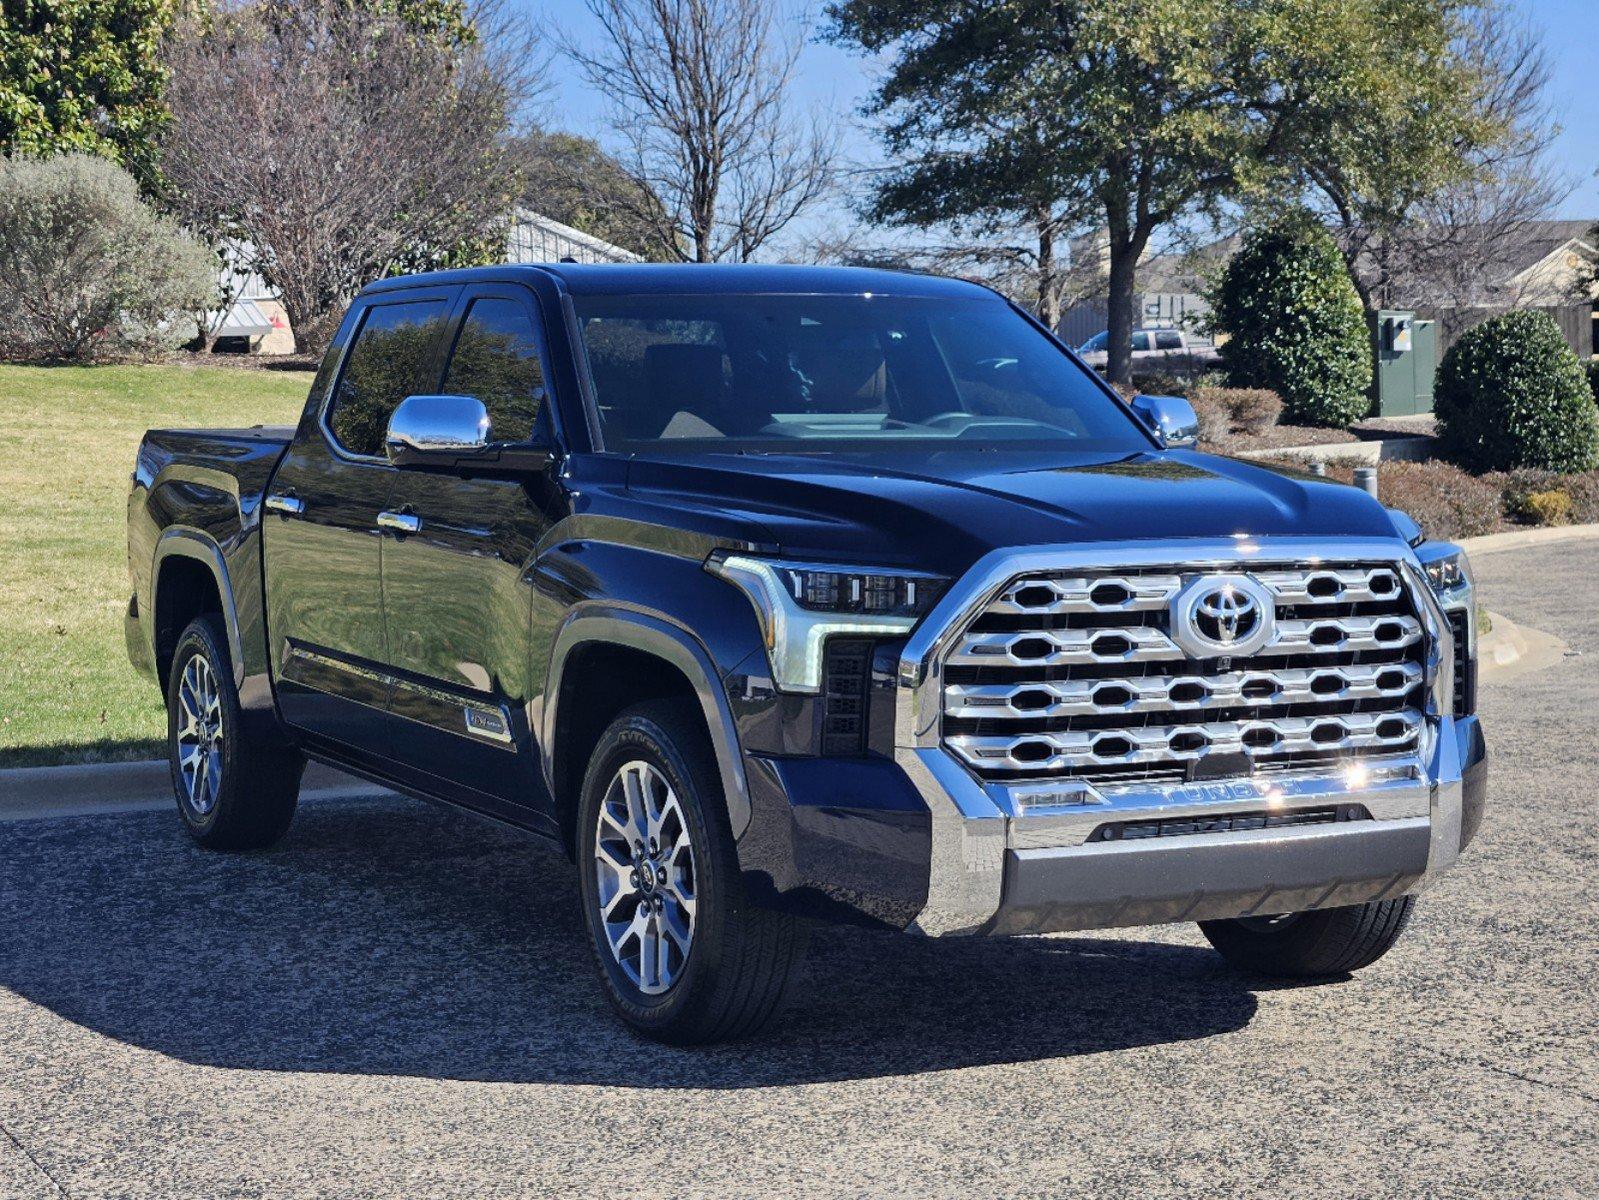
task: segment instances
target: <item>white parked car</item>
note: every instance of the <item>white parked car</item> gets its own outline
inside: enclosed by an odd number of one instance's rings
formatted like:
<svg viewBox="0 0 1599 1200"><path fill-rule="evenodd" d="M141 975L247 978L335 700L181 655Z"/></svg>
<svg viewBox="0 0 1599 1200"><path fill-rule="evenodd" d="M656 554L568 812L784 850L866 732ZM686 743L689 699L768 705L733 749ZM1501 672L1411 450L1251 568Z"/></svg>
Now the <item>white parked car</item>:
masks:
<svg viewBox="0 0 1599 1200"><path fill-rule="evenodd" d="M1220 356L1213 343L1198 340L1184 330L1173 328L1139 328L1131 333L1133 370L1188 369L1204 370L1220 365ZM1104 371L1108 361L1108 331L1102 331L1078 348L1078 353L1089 366Z"/></svg>

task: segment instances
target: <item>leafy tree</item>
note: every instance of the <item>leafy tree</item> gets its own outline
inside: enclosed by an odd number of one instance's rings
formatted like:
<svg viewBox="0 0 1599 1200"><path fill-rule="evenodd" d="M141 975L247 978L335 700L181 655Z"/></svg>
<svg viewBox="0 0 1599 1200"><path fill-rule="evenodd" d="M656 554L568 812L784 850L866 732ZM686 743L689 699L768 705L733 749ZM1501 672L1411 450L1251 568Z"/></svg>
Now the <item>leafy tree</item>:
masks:
<svg viewBox="0 0 1599 1200"><path fill-rule="evenodd" d="M1210 292L1213 328L1229 335L1221 350L1231 386L1272 389L1282 397L1289 422L1343 427L1366 414L1372 367L1370 338L1362 306L1331 234L1307 216L1288 217L1249 234Z"/></svg>
<svg viewBox="0 0 1599 1200"><path fill-rule="evenodd" d="M147 187L154 182L155 139L166 116L161 97L167 74L161 60L161 44L174 16L175 0L2 0L0 27L0 154L51 154L74 149L104 156L128 168Z"/></svg>
<svg viewBox="0 0 1599 1200"><path fill-rule="evenodd" d="M107 160L79 151L48 158L17 157L0 160L0 313L0 353L8 357L53 360L81 359L149 350L181 339L190 329L173 318L206 306L215 293L215 260L205 247L141 200L132 175Z"/></svg>
<svg viewBox="0 0 1599 1200"><path fill-rule="evenodd" d="M534 211L653 260L675 261L680 257L674 247L663 244L661 230L669 225L659 198L626 171L619 162L588 138L557 132L532 132L516 141L524 185L521 203Z"/></svg>
<svg viewBox="0 0 1599 1200"><path fill-rule="evenodd" d="M1468 468L1486 471L1537 468L1565 473L1591 470L1599 461L1599 416L1580 361L1565 341L1556 322L1547 314L1536 310L1515 310L1487 320L1463 334L1443 357L1435 382L1435 406L1440 436L1446 454Z"/></svg>
<svg viewBox="0 0 1599 1200"><path fill-rule="evenodd" d="M874 192L873 216L914 223L1040 212L1103 226L1108 237L1109 376L1128 383L1137 265L1158 229L1234 200L1265 195L1331 146L1372 175L1382 168L1368 129L1409 106L1441 103L1461 80L1450 42L1466 0L1402 0L1380 5L1361 0L1017 0L1001 4L972 4L964 0L836 0L828 7L834 39L893 57L866 111L879 119L890 156L904 164L885 172ZM1437 154L1457 154L1460 147L1447 142Z"/></svg>

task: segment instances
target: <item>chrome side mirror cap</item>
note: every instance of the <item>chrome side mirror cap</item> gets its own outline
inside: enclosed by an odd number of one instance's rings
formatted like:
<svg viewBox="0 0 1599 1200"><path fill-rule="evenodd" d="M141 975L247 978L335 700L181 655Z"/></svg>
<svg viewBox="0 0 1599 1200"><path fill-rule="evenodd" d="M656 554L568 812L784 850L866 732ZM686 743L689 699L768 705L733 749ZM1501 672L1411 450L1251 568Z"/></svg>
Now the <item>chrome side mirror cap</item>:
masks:
<svg viewBox="0 0 1599 1200"><path fill-rule="evenodd" d="M1166 448L1192 448L1197 446L1199 438L1198 418L1190 402L1182 397L1141 395L1133 396L1130 403L1132 408L1156 435Z"/></svg>
<svg viewBox="0 0 1599 1200"><path fill-rule="evenodd" d="M491 424L485 405L474 397L445 394L420 394L407 397L394 411L389 421L385 438L385 449L389 461L397 465L431 463L446 465L461 459L469 459L482 455L491 444Z"/></svg>

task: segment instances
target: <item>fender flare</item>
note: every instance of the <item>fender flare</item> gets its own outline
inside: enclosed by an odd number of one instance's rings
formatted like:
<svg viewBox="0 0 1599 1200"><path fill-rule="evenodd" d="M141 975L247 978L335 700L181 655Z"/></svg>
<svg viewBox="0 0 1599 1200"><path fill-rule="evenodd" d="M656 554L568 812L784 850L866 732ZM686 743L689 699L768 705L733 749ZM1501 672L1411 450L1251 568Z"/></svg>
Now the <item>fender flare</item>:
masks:
<svg viewBox="0 0 1599 1200"><path fill-rule="evenodd" d="M545 704L540 725L547 782L554 795L553 762L559 702L567 663L574 649L593 643L630 648L653 655L679 670L689 681L698 698L715 753L733 835L738 841L750 824L753 811L733 715L714 664L704 646L686 629L652 614L611 604L582 609L569 616L558 629L552 649Z"/></svg>
<svg viewBox="0 0 1599 1200"><path fill-rule="evenodd" d="M166 560L174 556L196 560L206 565L213 575L221 603L236 687L242 687L245 679L245 665L235 598L225 558L220 547L213 538L201 531L184 527L172 527L163 531L157 542L152 565L149 639L153 651L156 643L157 613L161 569Z"/></svg>

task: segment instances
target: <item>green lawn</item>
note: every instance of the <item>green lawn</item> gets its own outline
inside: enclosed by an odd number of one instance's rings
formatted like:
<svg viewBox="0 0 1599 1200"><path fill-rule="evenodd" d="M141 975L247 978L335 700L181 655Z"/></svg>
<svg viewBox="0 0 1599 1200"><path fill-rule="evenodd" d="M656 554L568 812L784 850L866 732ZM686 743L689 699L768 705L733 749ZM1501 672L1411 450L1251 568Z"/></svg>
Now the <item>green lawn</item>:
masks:
<svg viewBox="0 0 1599 1200"><path fill-rule="evenodd" d="M149 426L232 426L296 421L309 384L309 373L168 365L40 368L0 365L0 767L159 757L165 729L160 695L127 663L122 618L130 588L125 558L125 505L137 442Z"/></svg>

